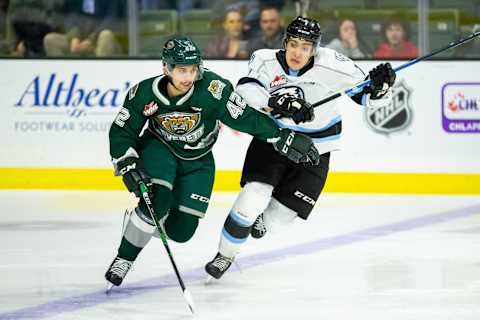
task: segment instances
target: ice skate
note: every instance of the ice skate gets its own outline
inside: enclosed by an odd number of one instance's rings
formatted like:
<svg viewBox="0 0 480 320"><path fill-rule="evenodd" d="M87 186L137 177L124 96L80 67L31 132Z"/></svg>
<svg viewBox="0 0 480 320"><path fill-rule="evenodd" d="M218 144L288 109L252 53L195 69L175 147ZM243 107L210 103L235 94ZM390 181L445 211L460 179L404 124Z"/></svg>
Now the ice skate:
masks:
<svg viewBox="0 0 480 320"><path fill-rule="evenodd" d="M224 256L219 253L218 252L214 259L206 264L205 269L208 274L212 277L219 280L228 269L231 265L233 261L233 258L229 258ZM208 279L207 282L208 284Z"/></svg>
<svg viewBox="0 0 480 320"><path fill-rule="evenodd" d="M109 293L113 286L120 286L122 282L126 275L133 265L133 261L129 261L121 258L117 256L113 261L107 271L105 275L105 279L107 280L107 293Z"/></svg>
<svg viewBox="0 0 480 320"><path fill-rule="evenodd" d="M250 233L252 237L257 239L261 238L265 235L267 231L264 221L263 217L263 213L256 218L256 219L253 225Z"/></svg>

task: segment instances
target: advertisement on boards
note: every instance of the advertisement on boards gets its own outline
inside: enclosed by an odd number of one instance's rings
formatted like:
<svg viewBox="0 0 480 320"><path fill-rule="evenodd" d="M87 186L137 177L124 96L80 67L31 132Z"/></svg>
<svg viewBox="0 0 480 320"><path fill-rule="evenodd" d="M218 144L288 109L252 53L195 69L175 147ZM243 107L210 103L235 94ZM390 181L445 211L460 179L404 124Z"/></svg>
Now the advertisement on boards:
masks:
<svg viewBox="0 0 480 320"><path fill-rule="evenodd" d="M161 60L0 60L0 88L1 102L0 133L8 144L8 152L0 152L0 167L33 168L112 168L109 153L108 130L120 109L129 88L142 80L162 73ZM480 85L475 75L480 74L480 61L426 61L399 72L393 90L393 103L389 106L377 109L370 109L356 105L348 98L342 97L341 112L343 125L341 150L332 155L331 170L350 172L413 172L480 173L479 124L480 120L479 101ZM219 139L214 148L217 170L241 170L245 153L251 137L222 125ZM234 84L248 72L247 61L215 61L206 60L205 66L230 81ZM366 72L379 63L375 61L359 61L358 65ZM395 61L393 65L400 65L402 61Z"/></svg>

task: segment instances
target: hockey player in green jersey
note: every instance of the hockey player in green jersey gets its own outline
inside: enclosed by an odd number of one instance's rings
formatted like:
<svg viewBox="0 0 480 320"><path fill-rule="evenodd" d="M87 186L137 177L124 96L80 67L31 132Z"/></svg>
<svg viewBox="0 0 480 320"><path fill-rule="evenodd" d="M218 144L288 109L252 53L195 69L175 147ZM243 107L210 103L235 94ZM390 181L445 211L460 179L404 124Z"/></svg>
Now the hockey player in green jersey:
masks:
<svg viewBox="0 0 480 320"><path fill-rule="evenodd" d="M249 107L240 95L235 92L229 81L210 71L203 68L199 49L189 38L172 38L166 42L162 52L163 74L140 82L129 90L122 107L110 128L110 151L116 175L121 175L127 189L141 199L139 184L143 182L148 187L157 221L163 228L169 239L178 242L186 242L192 237L198 225L199 219L204 217L210 198L214 181L215 167L211 150L218 136L220 121L235 129L252 135L259 139L272 143L278 152L296 163L318 163L319 155L310 138L287 129L280 129L268 116ZM147 244L155 232L155 226L144 201L140 200L137 208L126 214L124 231L118 253L105 274L106 280L112 285L120 285L140 252ZM304 108L297 112L313 113L312 109Z"/></svg>

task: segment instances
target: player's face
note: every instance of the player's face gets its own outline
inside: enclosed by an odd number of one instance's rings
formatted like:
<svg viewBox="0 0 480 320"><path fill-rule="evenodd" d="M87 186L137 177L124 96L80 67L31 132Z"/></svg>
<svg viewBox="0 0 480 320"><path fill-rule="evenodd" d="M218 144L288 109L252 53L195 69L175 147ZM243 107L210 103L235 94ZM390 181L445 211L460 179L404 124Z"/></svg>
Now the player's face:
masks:
<svg viewBox="0 0 480 320"><path fill-rule="evenodd" d="M298 70L304 67L309 61L313 54L314 50L313 43L303 40L295 38L292 38L287 41L286 48L286 61L288 65L291 69Z"/></svg>
<svg viewBox="0 0 480 320"><path fill-rule="evenodd" d="M199 71L198 69L198 65L176 65L173 69L169 74L175 88L178 92L178 94L185 94L193 86L194 82L197 77Z"/></svg>

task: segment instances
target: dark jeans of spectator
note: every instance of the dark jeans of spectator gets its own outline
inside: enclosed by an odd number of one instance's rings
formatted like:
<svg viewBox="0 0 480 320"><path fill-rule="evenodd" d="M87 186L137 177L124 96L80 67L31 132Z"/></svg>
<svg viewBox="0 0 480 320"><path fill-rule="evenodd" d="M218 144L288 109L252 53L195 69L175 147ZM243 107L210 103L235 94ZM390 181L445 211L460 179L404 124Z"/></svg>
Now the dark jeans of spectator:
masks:
<svg viewBox="0 0 480 320"><path fill-rule="evenodd" d="M16 45L22 41L23 41L25 48L25 57L45 57L46 55L43 40L46 34L53 31L51 27L47 24L43 23L20 21L13 21L13 28L16 35L17 40Z"/></svg>

